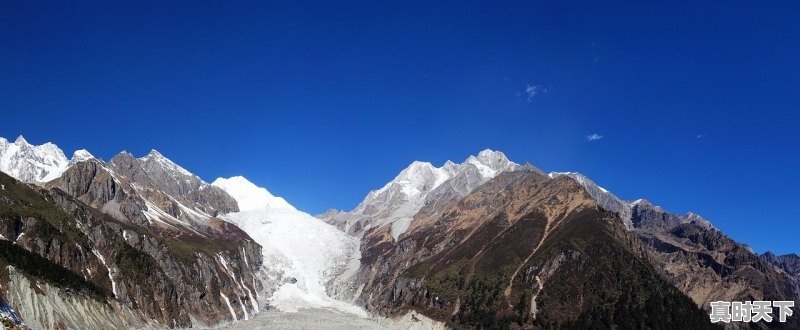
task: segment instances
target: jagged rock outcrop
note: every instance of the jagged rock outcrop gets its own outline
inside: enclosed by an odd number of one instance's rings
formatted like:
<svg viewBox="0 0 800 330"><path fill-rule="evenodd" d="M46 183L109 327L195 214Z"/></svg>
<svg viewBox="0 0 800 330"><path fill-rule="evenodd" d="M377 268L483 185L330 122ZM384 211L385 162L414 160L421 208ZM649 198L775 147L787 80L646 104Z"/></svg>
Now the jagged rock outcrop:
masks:
<svg viewBox="0 0 800 330"><path fill-rule="evenodd" d="M74 274L78 282L82 278L89 290L83 296L104 306L110 306L119 314L123 310L133 310L142 320L127 320L130 324L151 323L167 327L187 327L193 325L210 325L235 318L242 319L259 309L253 293L260 289L256 274L261 265L260 247L245 233L232 224L211 217L205 218L198 216L192 220L203 220L202 226L172 218L139 194L127 178L107 169L101 161L91 159L72 165L62 177L47 184L50 190L28 186L2 174L0 197L0 235L19 247L43 258L39 263L47 262L64 269L64 274ZM26 311L38 310L33 304L15 307L23 320L33 318L39 323L54 327L64 321L55 314L25 315ZM10 265L18 268L22 274L41 280L36 274L28 274L12 261ZM58 288L60 283L44 279L53 286ZM199 212L183 207L182 212ZM92 323L84 323L84 327L91 327Z"/></svg>
<svg viewBox="0 0 800 330"><path fill-rule="evenodd" d="M777 256L770 252L766 252L759 257L764 260L775 266L780 270L793 279L793 284L797 296L800 297L800 256L794 253Z"/></svg>
<svg viewBox="0 0 800 330"><path fill-rule="evenodd" d="M789 275L794 277L800 280L800 256L794 253L778 256L770 252L767 252L763 254L762 253L761 258L765 260L778 267L784 271Z"/></svg>
<svg viewBox="0 0 800 330"><path fill-rule="evenodd" d="M165 203L170 203L174 212L169 214L184 221L194 216L189 212L181 209L180 205L213 217L221 213L237 212L238 208L236 201L221 189L205 182L165 157L156 150L152 150L148 155L140 158L135 158L130 153L124 152L119 154L111 159L108 164L109 169L120 176L126 178L131 184L135 184L138 191L147 199L158 199Z"/></svg>

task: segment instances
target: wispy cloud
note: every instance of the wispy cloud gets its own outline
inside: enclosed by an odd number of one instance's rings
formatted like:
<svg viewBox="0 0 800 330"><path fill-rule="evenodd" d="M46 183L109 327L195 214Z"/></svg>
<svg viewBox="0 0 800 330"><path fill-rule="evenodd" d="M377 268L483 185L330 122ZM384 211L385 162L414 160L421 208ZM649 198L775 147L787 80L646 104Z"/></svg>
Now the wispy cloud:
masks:
<svg viewBox="0 0 800 330"><path fill-rule="evenodd" d="M593 133L593 134L586 136L586 141L589 142L596 141L604 138L604 136L597 133Z"/></svg>
<svg viewBox="0 0 800 330"><path fill-rule="evenodd" d="M545 94L549 93L549 88L546 88L541 85L532 84L528 84L526 87L525 92L527 96L526 98L527 102L531 102L534 97L541 94Z"/></svg>
<svg viewBox="0 0 800 330"><path fill-rule="evenodd" d="M702 134L698 134L697 136L696 134L696 138L700 139L698 138L702 138L706 135Z"/></svg>

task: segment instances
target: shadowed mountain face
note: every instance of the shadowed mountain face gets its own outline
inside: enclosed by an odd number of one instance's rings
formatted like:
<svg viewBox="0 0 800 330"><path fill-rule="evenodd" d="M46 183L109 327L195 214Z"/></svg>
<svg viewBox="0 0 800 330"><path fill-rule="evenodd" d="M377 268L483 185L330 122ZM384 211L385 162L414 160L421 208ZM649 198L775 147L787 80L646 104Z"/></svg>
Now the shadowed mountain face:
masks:
<svg viewBox="0 0 800 330"><path fill-rule="evenodd" d="M771 263L777 266L788 274L796 278L800 279L800 257L796 254L788 254L780 256L777 256L770 252L765 252L761 257Z"/></svg>
<svg viewBox="0 0 800 330"><path fill-rule="evenodd" d="M777 267L786 274L794 279L794 286L797 296L800 297L800 257L796 254L788 254L780 256L777 256L770 252L767 252L761 255L761 259L762 259Z"/></svg>
<svg viewBox="0 0 800 330"><path fill-rule="evenodd" d="M685 216L670 214L645 201L632 206L632 221L635 227L634 232L647 246L652 262L680 289L693 299L698 305L708 308L711 301L784 300L796 300L797 296L794 287L795 280L766 260L753 253L745 246L733 240L718 230L701 221L696 221L697 216L692 214Z"/></svg>
<svg viewBox="0 0 800 330"><path fill-rule="evenodd" d="M639 327L669 324L681 327L711 327L705 314L688 298L662 278L647 260L647 252L638 239L627 230L617 215L601 210L594 199L575 180L565 177L552 179L536 171L529 170L502 173L441 212L423 209L418 213L407 233L395 244L387 227L374 228L365 233L362 248L362 264L350 287L341 289L351 293L355 301L383 315L399 315L413 309L457 327L491 328L517 326L529 327L536 326L588 327L602 323Z"/></svg>
<svg viewBox="0 0 800 330"><path fill-rule="evenodd" d="M587 192L598 201L601 208L619 215L627 226L644 244L651 264L676 287L691 298L701 308L710 310L710 301L793 300L800 304L800 292L797 277L793 275L793 258L771 258L767 255L760 258L746 246L733 240L713 226L710 222L696 214L690 212L684 215L672 214L642 199L632 202L624 202L579 173L569 172L565 173L551 173L550 177L569 176L585 187ZM800 318L792 318L788 324L772 323L768 325L762 322L758 327L779 327L800 328ZM745 326L741 323L731 323L728 327Z"/></svg>

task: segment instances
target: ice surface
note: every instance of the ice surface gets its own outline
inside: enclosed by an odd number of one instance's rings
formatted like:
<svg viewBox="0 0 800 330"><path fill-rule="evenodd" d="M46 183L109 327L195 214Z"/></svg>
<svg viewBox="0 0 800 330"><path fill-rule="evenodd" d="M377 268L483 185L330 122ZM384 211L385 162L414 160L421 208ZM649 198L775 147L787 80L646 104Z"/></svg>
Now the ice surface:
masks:
<svg viewBox="0 0 800 330"><path fill-rule="evenodd" d="M240 211L247 211L266 207L273 208L282 208L293 209L295 208L282 198L274 196L268 192L265 188L259 187L252 183L242 176L236 176L229 178L218 178L211 184L223 189L237 201Z"/></svg>
<svg viewBox="0 0 800 330"><path fill-rule="evenodd" d="M284 312L297 312L303 309L326 309L362 317L367 317L366 311L352 304L331 298L326 291L326 285L344 270L356 255L359 245L357 238L350 236L304 212L299 211L287 203L274 203L274 199L267 198L262 194L257 200L250 197L247 192L266 192L264 188L259 188L244 179L233 178L229 179L218 179L214 184L229 193L245 211L223 215L223 219L235 224L250 235L254 240L262 246L263 264L267 269L262 273L279 274L276 279L264 276L264 282L275 289L269 299L271 305Z"/></svg>

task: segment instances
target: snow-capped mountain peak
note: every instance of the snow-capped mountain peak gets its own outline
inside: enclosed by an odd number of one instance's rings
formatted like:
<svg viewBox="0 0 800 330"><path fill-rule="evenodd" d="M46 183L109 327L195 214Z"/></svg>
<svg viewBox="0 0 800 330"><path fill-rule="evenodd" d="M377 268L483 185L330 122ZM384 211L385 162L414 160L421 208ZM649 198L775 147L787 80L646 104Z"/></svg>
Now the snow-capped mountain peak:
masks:
<svg viewBox="0 0 800 330"><path fill-rule="evenodd" d="M407 230L414 216L426 203L434 202L454 196L464 196L476 187L503 172L517 169L519 165L510 161L502 152L485 149L477 154L470 156L460 164L448 161L439 168L428 162L414 161L393 179L381 188L370 192L366 197L353 211L335 215L328 214L328 218L337 217L342 219L326 219L332 222L345 221L344 230L350 232L384 225L388 223L392 223L392 236L396 239ZM355 224L362 221L360 225Z"/></svg>
<svg viewBox="0 0 800 330"><path fill-rule="evenodd" d="M62 150L55 145L49 142L38 146L30 144L21 134L14 143L10 143L5 139L0 140L0 170L23 182L36 183L46 182L59 177L68 166L68 161Z"/></svg>
<svg viewBox="0 0 800 330"><path fill-rule="evenodd" d="M479 152L477 156L471 156L464 162L476 166L483 177L487 178L491 178L495 176L500 172L508 168L509 165L517 165L514 163L510 162L503 152L495 151L488 149L482 150L484 151Z"/></svg>
<svg viewBox="0 0 800 330"><path fill-rule="evenodd" d="M75 151L71 159L68 164L68 167L80 162L92 159L96 159L95 158L91 153L84 149L80 149Z"/></svg>
<svg viewBox="0 0 800 330"><path fill-rule="evenodd" d="M401 193L407 202L416 199L423 201L429 192L440 186L441 184L463 172L470 165L476 167L483 179L489 179L503 171L513 169L517 164L510 161L502 152L485 149L476 156L469 156L462 164L457 164L449 160L441 167L436 167L429 162L415 161L399 173L395 178L380 189L372 191L357 209L361 209L372 201L387 200L397 193Z"/></svg>
<svg viewBox="0 0 800 330"><path fill-rule="evenodd" d="M164 156L161 153L154 149L152 149L148 154L140 159L146 163L154 163L160 165L165 170L181 174L187 176L193 176L195 175Z"/></svg>
<svg viewBox="0 0 800 330"><path fill-rule="evenodd" d="M63 151L56 145L50 142L47 142L40 145L31 145L21 134L12 144L6 139L0 137L0 171L4 172L21 181L29 183L42 183L51 181L61 176L66 169L78 162L94 158L92 154L83 149L74 152L71 159L67 159Z"/></svg>
<svg viewBox="0 0 800 330"><path fill-rule="evenodd" d="M237 201L240 212L265 208L278 209L287 209L296 210L293 206L288 203L285 199L272 195L267 189L257 186L242 176L236 176L229 178L219 178L214 181L212 185L220 188L226 192Z"/></svg>

